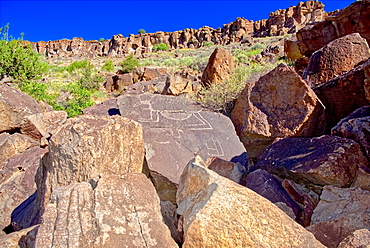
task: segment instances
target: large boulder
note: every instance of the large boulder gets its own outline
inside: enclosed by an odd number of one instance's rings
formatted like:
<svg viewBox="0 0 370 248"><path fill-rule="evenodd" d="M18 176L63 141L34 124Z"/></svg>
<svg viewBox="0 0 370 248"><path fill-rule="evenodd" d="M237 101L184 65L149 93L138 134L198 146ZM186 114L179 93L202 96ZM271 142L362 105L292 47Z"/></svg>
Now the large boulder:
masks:
<svg viewBox="0 0 370 248"><path fill-rule="evenodd" d="M313 237L313 235L289 217L275 205L251 190L223 177L212 171L204 167L204 164L200 157L197 157L187 165L181 178L177 195L178 213L184 218L184 233L185 241L182 247L280 247L284 246L295 247L325 247Z"/></svg>
<svg viewBox="0 0 370 248"><path fill-rule="evenodd" d="M0 136L0 169L2 169L6 160L12 156L23 152L32 147L39 146L39 143L27 136L17 133L10 135L12 134L5 133L1 133Z"/></svg>
<svg viewBox="0 0 370 248"><path fill-rule="evenodd" d="M146 157L148 166L154 177L166 184L163 180L167 180L169 184L178 184L179 180L184 168L189 160L193 158L194 154L198 154L205 160L212 156L216 156L228 161L246 163L246 157L245 150L235 133L232 123L227 117L221 114L207 111L192 101L187 98L152 94L142 94L140 95L125 95L118 97L117 101L121 115L134 120L142 124L146 151ZM171 199L165 199L161 198L163 200L175 201L174 197Z"/></svg>
<svg viewBox="0 0 370 248"><path fill-rule="evenodd" d="M167 227L162 221L159 199L151 182L142 173L130 173L118 175L103 175L94 187L87 182L73 183L67 186L57 187L53 193L52 200L46 207L43 217L43 221L38 230L36 237L36 247L66 247L70 246L79 247L178 247L174 240L170 237L170 232Z"/></svg>
<svg viewBox="0 0 370 248"><path fill-rule="evenodd" d="M304 72L303 77L310 85L315 85L326 82L344 73L353 69L357 65L370 57L370 52L369 47L365 39L361 37L358 33L354 33L335 40L329 43L329 44L312 54L310 58L308 66Z"/></svg>
<svg viewBox="0 0 370 248"><path fill-rule="evenodd" d="M54 134L55 130L62 125L67 121L67 113L64 111L48 111L50 112L45 112L27 116L24 119L21 126L21 130L22 134L26 135L39 142L43 145L47 145L47 140L50 136Z"/></svg>
<svg viewBox="0 0 370 248"><path fill-rule="evenodd" d="M337 247L338 248L351 248L362 247L366 248L369 247L370 241L370 230L366 229L360 229L353 232L353 233L343 240L340 243Z"/></svg>
<svg viewBox="0 0 370 248"><path fill-rule="evenodd" d="M234 162L227 161L217 157L209 157L205 162L207 168L214 171L220 175L225 177L236 182L236 183L240 183L242 179L245 175L247 171L247 168L238 162L234 163Z"/></svg>
<svg viewBox="0 0 370 248"><path fill-rule="evenodd" d="M303 183L313 188L316 186L333 185L339 187L349 186L355 176L359 166L367 166L368 162L357 143L351 140L334 136L325 136L310 138L286 138L272 144L265 150L257 164L251 169L262 169L279 176L283 178L288 178L298 183Z"/></svg>
<svg viewBox="0 0 370 248"><path fill-rule="evenodd" d="M311 222L311 226L306 228L313 233L314 233L315 237L328 247L337 247L339 243L353 232L359 229L370 229L369 217L370 211L370 192L366 190L349 188L339 188L331 186L325 186L318 205L314 211Z"/></svg>
<svg viewBox="0 0 370 248"><path fill-rule="evenodd" d="M43 149L38 147L33 147L22 153L17 155L15 155L8 159L4 167L0 171L0 229L2 230L6 227L11 224L11 214L19 205L34 194L36 190L35 175L36 171L39 167L42 156L47 152L47 149Z"/></svg>
<svg viewBox="0 0 370 248"><path fill-rule="evenodd" d="M0 132L7 131L12 131L19 130L24 117L30 115L43 112L38 103L30 96L18 90L4 84L0 85L0 120L1 118L0 126Z"/></svg>
<svg viewBox="0 0 370 248"><path fill-rule="evenodd" d="M331 131L332 135L336 135L342 137L351 139L355 141L360 144L365 155L370 159L370 106L365 106L356 110L347 117L341 120Z"/></svg>
<svg viewBox="0 0 370 248"><path fill-rule="evenodd" d="M235 64L233 57L230 51L227 50L221 47L217 47L212 54L209 59L207 66L204 71L202 77L202 83L205 87L209 87L210 85L215 84L228 78L228 77L232 72L234 70Z"/></svg>
<svg viewBox="0 0 370 248"><path fill-rule="evenodd" d="M328 44L330 42L336 39L352 33L358 33L370 43L370 27L368 24L368 18L370 14L370 1L366 0L361 1L356 1L349 6L337 12L325 19L324 21L307 26L299 30L296 35L299 42L300 50L304 55L309 55Z"/></svg>
<svg viewBox="0 0 370 248"><path fill-rule="evenodd" d="M117 115L110 117L86 115L70 119L65 124L59 128L49 141L49 151L48 162L44 163L48 172L48 182L52 188L56 186L63 186L75 182L82 182L106 174L119 174L131 172L142 172L143 161L144 157L144 145L141 125L134 121Z"/></svg>
<svg viewBox="0 0 370 248"><path fill-rule="evenodd" d="M367 94L370 90L370 84L367 83L370 79L370 59L363 64L355 68L350 71L339 76L315 87L314 91L325 107L325 112L327 117L328 127L328 132L342 119L351 114L352 112L361 107L369 104L369 98Z"/></svg>
<svg viewBox="0 0 370 248"><path fill-rule="evenodd" d="M231 118L235 126L237 133L247 150L249 156L253 158L257 157L261 152L277 138L294 136L309 137L322 134L325 129L324 107L316 95L311 89L292 68L284 64L280 64L270 72L262 77L254 84L247 84L239 97L231 114Z"/></svg>

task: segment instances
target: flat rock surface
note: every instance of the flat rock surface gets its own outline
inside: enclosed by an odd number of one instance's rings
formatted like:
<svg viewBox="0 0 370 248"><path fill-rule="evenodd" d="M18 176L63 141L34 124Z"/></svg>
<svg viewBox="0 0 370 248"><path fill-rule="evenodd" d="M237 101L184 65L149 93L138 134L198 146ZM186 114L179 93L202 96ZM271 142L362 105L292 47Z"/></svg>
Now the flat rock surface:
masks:
<svg viewBox="0 0 370 248"><path fill-rule="evenodd" d="M369 217L370 211L370 193L369 191L356 188L339 188L332 186L325 186L318 205L314 211L311 221L311 225L307 229L313 233L320 242L329 247L337 247L342 240L350 235L355 231L359 229L370 229Z"/></svg>
<svg viewBox="0 0 370 248"><path fill-rule="evenodd" d="M0 87L0 120L1 118L0 127L0 132L7 131L13 131L19 129L23 120L25 116L43 112L40 105L30 96L18 90L3 84Z"/></svg>
<svg viewBox="0 0 370 248"><path fill-rule="evenodd" d="M298 183L303 183L309 186L320 185L334 185L340 187L349 186L355 176L359 166L367 166L368 162L361 150L359 144L351 140L334 136L330 136L324 135L324 136L312 138L286 138L279 141L266 148L260 159L253 169L263 169L284 178L288 178Z"/></svg>
<svg viewBox="0 0 370 248"><path fill-rule="evenodd" d="M56 188L53 193L52 200L46 207L43 217L43 222L40 226L36 238L36 247L142 247L178 247L170 235L170 231L162 221L159 199L151 182L142 173L130 173L119 176L115 175L106 175L99 179L94 188L88 183L84 182Z"/></svg>
<svg viewBox="0 0 370 248"><path fill-rule="evenodd" d="M192 247L270 247L324 247L314 238L313 234L307 231L271 202L251 190L223 177L212 171L204 167L204 163L199 156L197 157L187 165L181 178L177 195L178 213L183 216L184 222L184 235L185 241L183 248Z"/></svg>
<svg viewBox="0 0 370 248"><path fill-rule="evenodd" d="M150 170L158 173L167 178L172 182L177 184L184 168L188 162L196 154L200 155L205 160L212 156L216 156L229 161L246 163L246 157L245 150L235 133L233 125L229 119L224 115L208 111L206 111L189 99L181 97L167 96L151 94L144 94L140 95L126 95L118 97L117 101L121 115L134 120L142 124L146 151L146 157L148 164Z"/></svg>
<svg viewBox="0 0 370 248"><path fill-rule="evenodd" d="M14 209L15 209L35 192L36 188L35 177L36 172L39 167L41 158L48 150L37 147L33 147L22 153L15 155L8 159L4 167L0 171L0 229L2 230L11 223L11 215Z"/></svg>

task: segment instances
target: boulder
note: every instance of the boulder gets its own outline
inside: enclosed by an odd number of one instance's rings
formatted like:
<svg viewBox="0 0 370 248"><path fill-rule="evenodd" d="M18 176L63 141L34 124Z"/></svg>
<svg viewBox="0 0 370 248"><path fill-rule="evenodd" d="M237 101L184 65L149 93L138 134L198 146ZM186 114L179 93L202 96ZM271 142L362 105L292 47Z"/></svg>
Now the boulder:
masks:
<svg viewBox="0 0 370 248"><path fill-rule="evenodd" d="M37 233L38 229L38 226L32 226L32 227L16 232L11 233L7 235L0 235L0 247L14 248L25 247L35 247L35 237Z"/></svg>
<svg viewBox="0 0 370 248"><path fill-rule="evenodd" d="M299 223L303 224L301 220L303 210L301 206L293 200L282 186L280 181L266 171L262 170L256 170L249 174L243 178L242 184L255 192L261 196L276 204L279 208L282 202L284 207L285 208L281 208L286 214ZM293 212L293 215L289 214ZM284 210L287 209L287 211Z"/></svg>
<svg viewBox="0 0 370 248"><path fill-rule="evenodd" d="M112 98L107 100L106 100L98 104L96 104L90 107L83 109L82 112L85 115L91 114L92 115L104 115L106 116L119 115L119 111L116 98Z"/></svg>
<svg viewBox="0 0 370 248"><path fill-rule="evenodd" d="M342 119L351 114L352 112L361 107L369 104L369 100L367 98L367 89L370 89L370 84L366 87L366 81L370 79L370 75L365 72L370 69L370 59L363 64L355 68L348 72L315 87L314 91L326 108L325 112L327 116L328 128L328 132Z"/></svg>
<svg viewBox="0 0 370 248"><path fill-rule="evenodd" d="M367 229L360 229L355 231L346 238L340 242L337 248L352 248L361 247L365 248L369 247L370 241L370 231Z"/></svg>
<svg viewBox="0 0 370 248"><path fill-rule="evenodd" d="M214 171L220 175L236 182L236 183L240 183L242 178L243 178L247 171L247 168L238 162L236 163L230 162L217 157L211 157L207 159L205 163L207 168Z"/></svg>
<svg viewBox="0 0 370 248"><path fill-rule="evenodd" d="M25 116L43 112L40 105L30 96L18 90L3 84L0 87L0 120L1 118L0 127L0 132L7 131L15 131L20 129L22 121Z"/></svg>
<svg viewBox="0 0 370 248"><path fill-rule="evenodd" d="M183 94L192 93L193 88L192 85L193 82L182 77L178 75L171 75L167 77L166 84L164 91L165 94L169 95L173 95L177 96Z"/></svg>
<svg viewBox="0 0 370 248"><path fill-rule="evenodd" d="M324 135L324 136L312 138L285 138L270 145L262 154L259 161L254 165L252 169L262 169L281 177L290 179L296 182L305 184L313 189L317 186L332 185L339 187L344 187L349 186L355 176L359 166L367 166L368 162L357 143L351 140L334 136L330 136Z"/></svg>
<svg viewBox="0 0 370 248"><path fill-rule="evenodd" d="M164 75L163 76L147 81L143 81L137 82L131 85L126 87L124 92L122 93L125 94L134 94L151 93L155 93L164 94L166 91L166 87L167 77L168 76Z"/></svg>
<svg viewBox="0 0 370 248"><path fill-rule="evenodd" d="M169 73L163 68L142 67L136 67L133 71L133 80L135 83L141 81L149 81L167 74Z"/></svg>
<svg viewBox="0 0 370 248"><path fill-rule="evenodd" d="M299 42L300 50L304 55L309 55L328 44L330 42L336 39L352 33L358 33L370 43L370 28L368 24L368 18L370 14L370 2L367 0L362 1L355 1L349 6L331 15L321 22L311 24L299 30L296 35Z"/></svg>
<svg viewBox="0 0 370 248"><path fill-rule="evenodd" d="M215 84L228 78L230 74L231 74L235 67L235 63L231 52L221 47L217 47L211 55L208 62L207 66L204 71L201 79L203 86L208 87L213 84Z"/></svg>
<svg viewBox="0 0 370 248"><path fill-rule="evenodd" d="M6 227L11 224L11 217L12 213L20 204L33 195L36 189L35 178L36 171L39 167L41 158L48 150L37 147L33 147L22 153L13 156L8 159L4 167L0 171L0 229L2 230Z"/></svg>
<svg viewBox="0 0 370 248"><path fill-rule="evenodd" d="M231 119L233 122L240 139L246 148L249 156L255 158L269 145L277 138L294 136L309 137L322 134L325 129L324 107L316 95L292 68L284 64L281 64L267 74L261 77L257 83L247 84L241 93L237 101L231 114Z"/></svg>
<svg viewBox="0 0 370 248"><path fill-rule="evenodd" d="M67 121L67 113L64 111L51 111L49 112L45 112L27 116L24 119L21 126L21 130L22 134L26 135L39 142L43 145L47 145L47 140L50 136L54 134L55 130L62 125Z"/></svg>
<svg viewBox="0 0 370 248"><path fill-rule="evenodd" d="M170 235L168 228L162 221L159 199L151 182L141 173L123 173L119 175L103 175L94 187L87 182L77 183L55 188L51 201L46 207L43 217L43 221L36 236L36 247L69 247L72 243L74 247L178 247Z"/></svg>
<svg viewBox="0 0 370 248"><path fill-rule="evenodd" d="M357 188L355 187L361 188L361 189L370 191L370 168L368 167L360 167L357 172L355 177L351 185L351 188Z"/></svg>
<svg viewBox="0 0 370 248"><path fill-rule="evenodd" d="M285 214L285 213L272 203L251 190L223 177L212 171L204 167L204 164L200 157L195 157L186 167L179 183L179 189L177 194L178 212L184 218L184 235L185 241L182 247L279 247L286 245L290 247L325 247L313 237L313 235Z"/></svg>
<svg viewBox="0 0 370 248"><path fill-rule="evenodd" d="M359 229L370 229L369 217L370 211L370 192L362 189L344 188L339 188L332 186L325 186L318 205L314 211L311 221L311 226L306 228L313 233L318 240L328 247L337 247L339 243L353 232Z"/></svg>
<svg viewBox="0 0 370 248"><path fill-rule="evenodd" d="M361 37L358 33L354 33L335 40L325 46L314 53L310 58L308 66L304 71L303 78L310 85L315 85L324 83L342 74L351 70L361 62L369 58L370 56L370 52L369 47L365 39Z"/></svg>
<svg viewBox="0 0 370 248"><path fill-rule="evenodd" d="M347 117L343 119L334 127L333 127L331 131L332 135L336 135L342 137L351 139L355 141L360 144L363 151L366 156L370 159L370 106L365 106L356 110Z"/></svg>
<svg viewBox="0 0 370 248"><path fill-rule="evenodd" d="M1 133L0 136L0 169L2 169L7 159L14 155L21 153L32 147L39 146L39 143L27 136L17 133L10 135L12 134L5 133Z"/></svg>
<svg viewBox="0 0 370 248"><path fill-rule="evenodd" d="M120 92L124 90L126 86L132 85L133 83L133 78L130 72L125 74L117 74L110 77L112 78L107 78L106 82L104 83L104 87L108 93L113 92Z"/></svg>
<svg viewBox="0 0 370 248"><path fill-rule="evenodd" d="M183 170L189 160L193 158L194 154L198 154L205 160L212 156L216 156L228 161L239 162L244 165L247 159L245 150L235 133L232 123L227 117L221 114L207 111L188 98L181 97L167 96L155 94L143 94L139 95L124 95L117 98L117 101L121 115L134 120L142 124L148 166L155 179L157 178L161 185L177 185ZM176 199L165 199L174 202ZM166 184L163 180L167 180Z"/></svg>
<svg viewBox="0 0 370 248"><path fill-rule="evenodd" d="M303 56L301 53L297 44L296 39L285 39L284 42L284 53L288 59L292 60L294 61L303 57Z"/></svg>

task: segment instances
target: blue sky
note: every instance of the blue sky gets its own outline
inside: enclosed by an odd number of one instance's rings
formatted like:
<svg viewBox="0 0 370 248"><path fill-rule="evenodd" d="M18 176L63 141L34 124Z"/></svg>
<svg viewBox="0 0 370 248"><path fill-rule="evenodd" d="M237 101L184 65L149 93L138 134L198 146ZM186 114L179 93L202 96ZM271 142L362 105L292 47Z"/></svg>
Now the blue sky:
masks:
<svg viewBox="0 0 370 248"><path fill-rule="evenodd" d="M20 37L20 33L25 33L25 39L36 42L42 40L46 41L66 38L81 37L86 40L98 39L102 38L109 39L116 34L123 34L126 38L130 33L136 34L139 29L144 29L149 33L160 31L171 32L188 28L193 28L197 29L203 26L209 26L215 28L234 21L238 17L243 17L249 20L255 20L268 19L269 13L279 9L284 9L290 6L297 5L298 1L269 1L265 0L255 1L240 0L236 1L122 1L48 1L20 1L16 0L10 1L0 0L0 28L10 23L9 33L15 37ZM341 1L323 0L327 12L343 8L355 1Z"/></svg>

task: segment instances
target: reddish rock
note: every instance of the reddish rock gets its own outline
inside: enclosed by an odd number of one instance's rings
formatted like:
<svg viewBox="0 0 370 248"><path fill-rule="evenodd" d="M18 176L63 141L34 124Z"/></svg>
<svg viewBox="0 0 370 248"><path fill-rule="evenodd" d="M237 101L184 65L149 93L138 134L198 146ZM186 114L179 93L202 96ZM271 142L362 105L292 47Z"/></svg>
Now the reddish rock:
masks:
<svg viewBox="0 0 370 248"><path fill-rule="evenodd" d="M305 227L309 226L310 224L312 214L317 205L319 201L319 196L315 193L309 189L305 188L301 185L297 184L293 181L288 179L284 179L282 182L282 186L287 192L293 200L302 206L303 210L303 212L300 219L296 220L300 223Z"/></svg>
<svg viewBox="0 0 370 248"><path fill-rule="evenodd" d="M34 193L36 189L35 178L36 171L39 167L41 158L48 150L37 147L33 147L22 153L17 155L15 155L8 159L4 167L0 171L0 229L2 230L11 223L11 217L12 213L17 207Z"/></svg>
<svg viewBox="0 0 370 248"><path fill-rule="evenodd" d="M295 219L298 223L303 224L301 220L303 216L301 216L303 211L302 207L293 200L282 186L281 182L276 178L270 174L266 171L262 170L257 170L252 172L245 177L243 179L241 184L247 187L255 192L260 195L269 200L273 203L284 203L289 209L293 214L292 218ZM281 209L289 215L288 210L287 212Z"/></svg>
<svg viewBox="0 0 370 248"><path fill-rule="evenodd" d="M292 60L294 61L303 57L303 56L300 51L296 41L296 39L285 39L284 42L284 52L288 59Z"/></svg>
<svg viewBox="0 0 370 248"><path fill-rule="evenodd" d="M131 74L129 73L125 73L127 74L118 74L110 76L110 79L109 76L104 84L104 88L105 88L107 92L122 92L126 86L132 85L133 83L133 78Z"/></svg>
<svg viewBox="0 0 370 248"><path fill-rule="evenodd" d="M361 188L361 189L370 191L370 168L366 167L360 167L357 172L355 177L351 185L351 188L357 188L355 187Z"/></svg>
<svg viewBox="0 0 370 248"><path fill-rule="evenodd" d="M38 226L32 226L32 227L15 232L13 232L7 235L0 235L0 247L15 248L22 247L35 247L35 237L37 233L38 229Z"/></svg>
<svg viewBox="0 0 370 248"><path fill-rule="evenodd" d="M231 74L235 67L235 63L232 55L231 52L223 48L219 47L217 47L212 54L209 59L207 66L204 71L202 77L202 84L206 87L210 87L210 85L215 84L228 78L229 75Z"/></svg>
<svg viewBox="0 0 370 248"><path fill-rule="evenodd" d="M236 182L236 183L240 183L242 178L243 178L246 173L246 167L242 165L239 163L235 163L224 160L217 157L211 157L206 160L205 164L207 168L214 171L220 175Z"/></svg>
<svg viewBox="0 0 370 248"><path fill-rule="evenodd" d="M366 93L367 89L366 82L368 75L366 75L366 70L370 70L370 59L363 64L350 71L314 88L314 91L326 108L325 110L327 117L329 131L333 127L342 119L351 114L352 112L361 107L369 104Z"/></svg>
<svg viewBox="0 0 370 248"><path fill-rule="evenodd" d="M332 135L336 135L342 137L351 139L355 141L360 144L365 155L370 159L370 106L365 106L356 110L347 117L341 120L331 131Z"/></svg>
<svg viewBox="0 0 370 248"><path fill-rule="evenodd" d="M321 22L306 26L298 31L296 35L299 42L300 49L303 54L309 55L328 44L330 42L336 39L352 33L358 33L370 43L370 27L368 24L368 18L370 14L370 2L367 0L363 1L356 1L349 6L333 14Z"/></svg>
<svg viewBox="0 0 370 248"><path fill-rule="evenodd" d="M36 238L36 247L68 247L70 243L77 247L178 247L170 235L170 231L162 221L159 199L151 182L141 173L121 174L123 175L105 175L100 178L94 188L88 183L84 182L56 188L53 194L52 200L46 207L43 217L43 222L40 226Z"/></svg>
<svg viewBox="0 0 370 248"><path fill-rule="evenodd" d="M303 77L310 85L315 85L324 83L346 72L351 70L362 61L367 60L370 56L370 52L369 47L365 39L361 37L358 33L354 33L335 40L331 42L311 55L308 66L304 72Z"/></svg>
<svg viewBox="0 0 370 248"><path fill-rule="evenodd" d="M132 73L133 75L133 80L135 83L141 81L149 81L160 77L164 75L167 75L168 73L165 69L161 68L153 67L136 67Z"/></svg>
<svg viewBox="0 0 370 248"><path fill-rule="evenodd" d="M320 201L313 214L311 223L312 225L306 228L313 233L318 240L328 247L331 248L337 247L340 242L358 229L370 229L369 217L370 201L370 192L365 190L344 188L337 188L333 186L326 186L321 194Z"/></svg>
<svg viewBox="0 0 370 248"><path fill-rule="evenodd" d="M247 83L245 88L241 93L237 101L231 114L231 118L233 122L239 137L245 146L250 157L255 158L262 152L264 148L271 144L276 138L294 136L310 137L322 134L325 129L325 121L323 113L324 107L311 89L292 68L284 64L281 64L267 74L261 77L257 83L253 84Z"/></svg>
<svg viewBox="0 0 370 248"><path fill-rule="evenodd" d="M179 75L171 75L167 77L166 84L164 91L165 94L169 95L173 95L178 96L178 95L192 93L193 89L192 85L193 81L182 77Z"/></svg>
<svg viewBox="0 0 370 248"><path fill-rule="evenodd" d="M142 81L138 82L126 87L124 92L122 93L125 94L136 94L151 93L155 93L164 94L166 91L166 87L167 77L169 76L164 75L163 76L153 79L149 81Z"/></svg>
<svg viewBox="0 0 370 248"><path fill-rule="evenodd" d="M355 231L346 238L340 242L337 248L357 248L362 247L364 248L369 247L370 243L370 231L367 229L361 229Z"/></svg>
<svg viewBox="0 0 370 248"><path fill-rule="evenodd" d="M47 138L54 134L56 129L62 125L67 121L67 113L64 111L52 111L50 112L45 112L27 116L24 119L22 123L21 130L22 134L26 135L37 141L43 143L40 145L47 145Z"/></svg>
<svg viewBox="0 0 370 248"><path fill-rule="evenodd" d="M14 155L21 153L32 147L39 146L39 143L38 143L29 137L18 133L11 135L7 133L1 133L0 136L0 169L3 168L4 164L5 163L7 159Z"/></svg>
<svg viewBox="0 0 370 248"><path fill-rule="evenodd" d="M281 177L290 179L296 182L305 184L313 188L317 185L321 186L328 185L333 185L339 187L344 187L349 186L355 176L359 166L367 166L368 162L357 143L351 140L334 136L322 136L313 138L286 138L274 143L266 149L253 169L262 169Z"/></svg>
<svg viewBox="0 0 370 248"><path fill-rule="evenodd" d="M24 117L30 115L43 112L40 105L30 96L18 90L8 86L3 83L0 87L0 120L1 118L0 126L0 132L7 131L12 131L19 130Z"/></svg>

